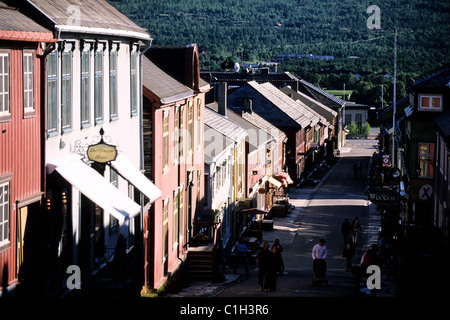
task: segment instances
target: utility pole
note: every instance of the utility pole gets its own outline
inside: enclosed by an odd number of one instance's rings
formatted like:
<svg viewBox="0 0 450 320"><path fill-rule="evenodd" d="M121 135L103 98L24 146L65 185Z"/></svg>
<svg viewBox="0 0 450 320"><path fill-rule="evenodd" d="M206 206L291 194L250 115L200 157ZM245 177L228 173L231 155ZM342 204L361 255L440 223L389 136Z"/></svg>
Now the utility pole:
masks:
<svg viewBox="0 0 450 320"><path fill-rule="evenodd" d="M394 167L395 159L395 129L396 119L395 114L396 116L396 70L397 50L397 27L395 30L394 52L394 69L393 90L393 126L392 147L392 153L391 166Z"/></svg>

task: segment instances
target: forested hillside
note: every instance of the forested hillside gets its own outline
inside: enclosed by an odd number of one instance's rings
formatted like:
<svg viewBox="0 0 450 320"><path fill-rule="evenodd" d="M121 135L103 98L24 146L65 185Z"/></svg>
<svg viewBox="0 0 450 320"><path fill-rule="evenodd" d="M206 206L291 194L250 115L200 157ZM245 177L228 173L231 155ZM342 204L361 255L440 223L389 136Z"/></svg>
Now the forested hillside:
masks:
<svg viewBox="0 0 450 320"><path fill-rule="evenodd" d="M254 62L273 59L278 53L303 53L317 55L332 55L335 59L326 61L305 58L288 61L280 65L280 70L289 71L322 86L331 81L329 74L344 75L349 73L374 74L393 73L394 28L398 29L398 65L399 75L405 77L416 76L442 65L450 62L449 54L450 44L449 39L450 29L449 0L379 0L375 2L367 0L216 0L108 0L114 5L141 26L147 29L153 38L155 45L184 45L197 42L201 51L201 69L206 70L218 70L222 61L228 57L235 62ZM367 8L374 3L380 8L380 17L381 29L369 29L366 24L373 12L367 13ZM358 58L347 58L353 56Z"/></svg>

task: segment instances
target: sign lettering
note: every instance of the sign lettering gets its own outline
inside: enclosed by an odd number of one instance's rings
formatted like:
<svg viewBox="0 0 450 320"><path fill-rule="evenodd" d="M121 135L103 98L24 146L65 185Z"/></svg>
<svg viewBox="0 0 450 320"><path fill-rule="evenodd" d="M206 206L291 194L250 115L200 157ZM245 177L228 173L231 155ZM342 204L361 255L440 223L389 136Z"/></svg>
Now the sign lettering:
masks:
<svg viewBox="0 0 450 320"><path fill-rule="evenodd" d="M106 163L115 160L117 155L117 150L115 146L110 145L102 143L99 144L90 146L88 147L87 153L89 160L101 163Z"/></svg>

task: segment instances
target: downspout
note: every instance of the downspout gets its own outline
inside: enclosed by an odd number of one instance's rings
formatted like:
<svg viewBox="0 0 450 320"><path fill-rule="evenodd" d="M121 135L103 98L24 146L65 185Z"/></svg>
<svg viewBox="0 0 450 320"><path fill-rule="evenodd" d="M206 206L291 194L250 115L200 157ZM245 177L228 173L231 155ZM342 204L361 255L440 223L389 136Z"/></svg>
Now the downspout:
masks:
<svg viewBox="0 0 450 320"><path fill-rule="evenodd" d="M145 294L151 291L149 282L149 278L150 258L146 253L148 250L147 246L150 244L147 232L147 230L150 226L150 216L147 220L147 224L145 224L144 217L145 212L149 212L151 204L145 211L144 209L145 203L144 205L145 198L143 193L141 191L140 196L140 204L141 208L140 221L141 228L143 233L141 237L142 244L140 250L140 256L143 257L144 266L144 270L141 269L141 273L143 270L144 276L143 278L144 282L142 289L141 294ZM152 44L152 39L151 37L148 43L139 55L139 90L140 94L139 117L139 122L140 156L140 169L143 173L144 169L144 156L143 125L143 69L143 65L142 61L145 54L150 48ZM147 226L146 230L143 226Z"/></svg>

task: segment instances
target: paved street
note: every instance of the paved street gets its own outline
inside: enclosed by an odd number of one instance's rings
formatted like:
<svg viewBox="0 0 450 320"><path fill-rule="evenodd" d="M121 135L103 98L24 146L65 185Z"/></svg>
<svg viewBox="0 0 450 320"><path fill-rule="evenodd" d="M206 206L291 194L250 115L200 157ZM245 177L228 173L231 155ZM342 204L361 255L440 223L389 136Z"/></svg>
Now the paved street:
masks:
<svg viewBox="0 0 450 320"><path fill-rule="evenodd" d="M346 217L351 222L356 215L362 223L363 231L358 242L359 246L353 264L359 263L363 248L367 243L369 235L372 241L374 231L369 232L367 225L369 220L369 203L364 193L366 184L363 178L354 178L352 167L355 162L361 162L363 175L367 170L370 157L375 150L377 140L348 140L346 146L342 148L340 158L320 183L314 188L291 189L289 193L292 204L297 207L288 217L276 219L274 231L265 231L262 240L272 243L277 236L285 248L283 255L287 274L278 277L277 288L276 292L261 292L257 284L257 268L252 269L248 280L243 277L236 283L228 286L218 292L216 296L223 297L330 297L348 297L354 295L353 277L350 272L345 271L345 261L342 257L343 238L340 229L342 223ZM311 250L320 238L326 238L328 251L327 265L328 267L327 276L329 283L328 287L312 287L312 265Z"/></svg>

